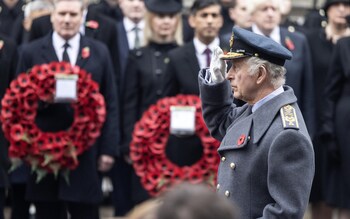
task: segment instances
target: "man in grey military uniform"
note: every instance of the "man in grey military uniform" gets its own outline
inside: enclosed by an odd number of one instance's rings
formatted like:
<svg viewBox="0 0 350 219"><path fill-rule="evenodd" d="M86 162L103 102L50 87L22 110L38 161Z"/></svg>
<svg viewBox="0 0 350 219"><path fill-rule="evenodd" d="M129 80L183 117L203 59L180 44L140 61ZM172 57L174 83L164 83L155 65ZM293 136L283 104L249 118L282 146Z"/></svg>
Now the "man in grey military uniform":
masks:
<svg viewBox="0 0 350 219"><path fill-rule="evenodd" d="M210 68L201 70L199 76L200 95L201 95L204 119L213 137L222 142L218 150L221 160L219 167L217 188L218 192L234 202L240 209L241 219L260 218L291 218L302 219L308 203L314 172L314 156L312 144L295 96L292 88L284 85L286 71L283 66L286 59L291 59L292 55L289 51L271 39L239 28L234 27L230 43L231 51L224 55L218 46L214 52ZM247 103L241 107L237 107L233 102L233 98L239 98ZM227 73L225 60L230 61L232 65Z"/></svg>

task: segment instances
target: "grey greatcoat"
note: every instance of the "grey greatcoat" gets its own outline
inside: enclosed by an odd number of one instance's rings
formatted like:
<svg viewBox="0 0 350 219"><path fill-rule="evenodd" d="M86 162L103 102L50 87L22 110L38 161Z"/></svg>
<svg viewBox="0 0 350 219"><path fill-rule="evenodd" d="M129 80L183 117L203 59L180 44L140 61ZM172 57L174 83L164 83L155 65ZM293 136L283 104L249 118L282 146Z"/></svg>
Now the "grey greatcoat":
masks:
<svg viewBox="0 0 350 219"><path fill-rule="evenodd" d="M218 193L224 195L236 204L240 210L241 219L262 218L268 219L279 218L283 219L290 218L301 219L307 207L314 173L314 155L311 141L293 91L289 86L284 86L284 92L270 100L258 108L255 112L251 113L251 107L247 104L237 108L233 103L232 91L228 81L216 84L209 84L204 80L206 72L202 70L199 76L199 85L203 108L203 116L212 136L222 142L218 150L221 158L218 174L218 183L217 187ZM285 107L294 108L295 112L292 117L282 116L279 110ZM297 120L293 123L289 123L293 118ZM284 126L283 120L286 122Z"/></svg>

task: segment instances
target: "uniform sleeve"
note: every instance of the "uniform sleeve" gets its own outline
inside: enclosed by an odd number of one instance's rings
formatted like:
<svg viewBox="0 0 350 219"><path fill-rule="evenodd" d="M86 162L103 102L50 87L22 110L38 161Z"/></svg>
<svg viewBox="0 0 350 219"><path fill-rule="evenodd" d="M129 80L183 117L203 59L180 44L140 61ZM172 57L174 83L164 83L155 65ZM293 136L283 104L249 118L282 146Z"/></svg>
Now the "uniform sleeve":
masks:
<svg viewBox="0 0 350 219"><path fill-rule="evenodd" d="M203 117L208 128L210 132L213 137L220 141L224 138L227 129L236 118L243 112L246 107L241 108L236 106L233 102L233 97L231 88L229 82L226 80L220 83L213 84L208 82L207 69L204 69L200 71L198 78L199 82L199 87L202 104Z"/></svg>
<svg viewBox="0 0 350 219"><path fill-rule="evenodd" d="M267 184L269 193L275 202L265 206L262 218L270 219L275 218L293 218L297 219L302 218L306 210L308 204L314 173L314 155L312 145L306 137L297 130L290 129L282 132L278 135L272 143L268 156L268 173Z"/></svg>

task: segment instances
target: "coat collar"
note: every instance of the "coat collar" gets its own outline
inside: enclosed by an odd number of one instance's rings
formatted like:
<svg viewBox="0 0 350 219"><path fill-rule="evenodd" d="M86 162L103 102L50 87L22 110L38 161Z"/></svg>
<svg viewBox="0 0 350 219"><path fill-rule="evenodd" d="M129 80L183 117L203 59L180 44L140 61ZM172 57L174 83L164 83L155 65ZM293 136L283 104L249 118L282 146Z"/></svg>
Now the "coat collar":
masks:
<svg viewBox="0 0 350 219"><path fill-rule="evenodd" d="M253 114L253 126L254 142L252 143L257 143L265 133L270 126L272 122L276 116L279 112L279 111L284 105L296 103L297 99L294 94L294 92L292 88L288 86L284 86L283 89L284 87L285 92L275 97L257 109Z"/></svg>

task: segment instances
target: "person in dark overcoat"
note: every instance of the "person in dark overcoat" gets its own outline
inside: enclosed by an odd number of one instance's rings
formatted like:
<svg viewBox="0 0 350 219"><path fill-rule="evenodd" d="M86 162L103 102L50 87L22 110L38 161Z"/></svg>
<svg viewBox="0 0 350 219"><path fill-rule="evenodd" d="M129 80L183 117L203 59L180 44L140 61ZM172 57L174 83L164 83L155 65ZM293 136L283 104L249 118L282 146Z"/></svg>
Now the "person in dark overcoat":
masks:
<svg viewBox="0 0 350 219"><path fill-rule="evenodd" d="M10 34L12 29L15 22L18 17L23 15L24 7L24 1L20 0L0 0L0 33L1 33L6 36L10 37L11 35Z"/></svg>
<svg viewBox="0 0 350 219"><path fill-rule="evenodd" d="M312 70L312 65L309 46L306 38L302 33L282 27L279 24L281 20L280 1L278 0L251 0L251 6L253 24L251 30L255 33L267 36L271 38L285 47L292 52L293 56L292 60L287 60L285 64L288 73L286 77L286 84L292 87L298 100L298 104L302 112L310 134L313 137L315 129L314 100L314 88Z"/></svg>
<svg viewBox="0 0 350 219"><path fill-rule="evenodd" d="M98 83L106 104L106 120L101 131L101 135L93 146L78 157L79 164L77 168L69 173L69 185L61 174L56 180L53 174L49 174L36 184L36 174L32 174L28 181L26 198L35 203L37 219L56 218L66 218L68 210L72 219L98 219L98 206L103 197L99 173L108 171L113 165L119 143L119 115L117 90L114 77L113 68L107 47L102 43L88 37L83 36L79 33L79 29L83 14L83 3L79 0L61 0L55 2L54 10L51 17L54 31L43 37L24 46L21 52L17 72L23 72L35 65L47 63L54 61L62 61L64 56L64 43L70 44L67 50L70 63L84 69L92 75L92 79ZM68 128L73 120L73 111L68 103L58 104L52 104L44 103L39 110L36 119L37 125L44 131L56 131ZM84 48L90 48L87 56L82 54Z"/></svg>
<svg viewBox="0 0 350 219"><path fill-rule="evenodd" d="M17 58L17 48L14 42L10 39L1 34L0 35L0 78L1 76L0 85L0 100L2 99L5 93L7 88L9 87L10 83L14 78L16 73ZM8 142L5 137L1 128L0 129L0 219L4 219L4 212L3 212L5 205L6 191L9 185L7 171L10 167L11 163L8 157ZM0 103L0 112L2 107Z"/></svg>
<svg viewBox="0 0 350 219"><path fill-rule="evenodd" d="M292 59L292 53L273 40L244 29L234 27L231 39L231 51L224 55L219 47L215 48L210 68L202 69L199 74L199 85L203 111L203 117L212 136L221 142L219 149L220 161L217 179L217 192L226 197L239 207L240 219L262 218L266 219L275 218L302 218L307 208L314 172L314 154L311 140L292 88L290 86L284 85L286 70L283 66L286 59ZM245 105L238 107L233 101L233 97L245 101ZM233 64L227 73L225 60Z"/></svg>
<svg viewBox="0 0 350 219"><path fill-rule="evenodd" d="M114 70L115 70L115 79L117 84L119 85L120 79L120 73L119 69L120 61L119 63L118 44L118 37L117 30L115 26L115 21L108 17L101 14L95 10L90 10L85 0L84 2L84 14L82 23L80 28L80 32L84 35L92 38L104 43L107 47L110 53ZM29 42L42 37L48 34L52 29L52 25L50 19L50 15L45 15L40 17L33 20L30 32L29 33Z"/></svg>
<svg viewBox="0 0 350 219"><path fill-rule="evenodd" d="M324 8L327 14L327 25L323 28L315 28L305 33L310 47L313 69L315 104L315 114L316 118L321 118L321 113L324 106L324 94L327 83L327 73L330 67L330 63L332 51L335 44L338 39L347 35L350 36L350 29L347 24L345 19L346 11L344 7L346 3L350 4L350 2L346 0L331 0L326 2ZM327 150L321 138L321 129L317 129L313 141L315 156L315 163L316 167L315 172L315 177L313 183L310 199L310 203L312 203L312 218L317 219L328 219L332 218L332 211L331 207L325 204L325 195L329 189L327 188L329 161L327 158ZM315 120L316 127L322 127L321 119Z"/></svg>
<svg viewBox="0 0 350 219"><path fill-rule="evenodd" d="M144 112L159 99L163 97L164 79L169 61L168 52L182 44L182 26L181 13L182 5L176 0L169 0L166 2L162 0L150 0L145 3L146 9L144 35L145 33L145 46L130 52L126 68L123 93L123 108L122 153L129 158L129 147L135 123L139 120ZM137 204L149 198L149 196L144 188L141 186L140 179L133 171L132 180L132 198L133 204Z"/></svg>
<svg viewBox="0 0 350 219"><path fill-rule="evenodd" d="M339 218L350 219L350 171L349 173L350 161L349 157L350 151L350 142L349 138L350 132L349 126L350 122L349 118L350 94L350 67L349 63L350 57L350 37L344 37L346 38L339 39L333 50L332 56L328 73L326 79L328 83L325 88L324 99L324 106L322 114L323 128L322 126L323 134L321 138L326 144L328 151L328 156L330 160L330 170L328 175L329 185L325 194L327 203L333 207L339 210Z"/></svg>

